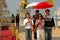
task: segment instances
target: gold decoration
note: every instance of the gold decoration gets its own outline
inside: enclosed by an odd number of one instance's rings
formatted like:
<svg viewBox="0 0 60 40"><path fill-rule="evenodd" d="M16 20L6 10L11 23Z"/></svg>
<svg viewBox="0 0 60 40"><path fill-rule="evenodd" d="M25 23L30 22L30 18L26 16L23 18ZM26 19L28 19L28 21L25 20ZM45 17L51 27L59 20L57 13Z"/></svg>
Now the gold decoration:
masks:
<svg viewBox="0 0 60 40"><path fill-rule="evenodd" d="M45 0L48 2L54 5L54 0Z"/></svg>
<svg viewBox="0 0 60 40"><path fill-rule="evenodd" d="M20 2L20 6L18 6L22 9L24 9L24 5L28 5L29 3L28 4L27 0L23 0Z"/></svg>

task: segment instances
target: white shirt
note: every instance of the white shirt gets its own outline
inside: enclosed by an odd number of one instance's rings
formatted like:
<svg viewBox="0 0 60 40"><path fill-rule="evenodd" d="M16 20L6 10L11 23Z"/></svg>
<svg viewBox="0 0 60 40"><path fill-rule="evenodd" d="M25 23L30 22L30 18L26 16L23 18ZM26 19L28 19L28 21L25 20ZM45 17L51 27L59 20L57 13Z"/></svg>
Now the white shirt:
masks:
<svg viewBox="0 0 60 40"><path fill-rule="evenodd" d="M27 23L28 21L27 17L26 19L24 19L24 26L25 26L25 29L31 29L31 27L33 25L33 20L29 19L30 21L32 21L32 25L31 25L31 23ZM27 24L26 23L27 23Z"/></svg>

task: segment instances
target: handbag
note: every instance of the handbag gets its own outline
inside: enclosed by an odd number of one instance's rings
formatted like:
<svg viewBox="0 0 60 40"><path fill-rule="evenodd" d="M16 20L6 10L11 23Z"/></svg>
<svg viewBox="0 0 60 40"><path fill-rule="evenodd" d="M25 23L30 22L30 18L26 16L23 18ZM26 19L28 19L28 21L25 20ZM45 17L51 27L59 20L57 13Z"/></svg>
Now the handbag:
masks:
<svg viewBox="0 0 60 40"><path fill-rule="evenodd" d="M34 28L34 26L31 26L31 31L36 31Z"/></svg>

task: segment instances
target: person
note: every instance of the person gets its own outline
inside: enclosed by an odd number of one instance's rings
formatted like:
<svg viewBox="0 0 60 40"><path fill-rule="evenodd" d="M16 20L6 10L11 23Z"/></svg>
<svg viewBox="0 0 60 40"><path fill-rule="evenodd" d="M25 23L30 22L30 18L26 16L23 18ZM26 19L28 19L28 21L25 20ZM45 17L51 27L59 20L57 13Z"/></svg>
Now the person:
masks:
<svg viewBox="0 0 60 40"><path fill-rule="evenodd" d="M33 25L33 30L31 30L35 32L36 31L35 28L35 15L33 15L32 19L34 24Z"/></svg>
<svg viewBox="0 0 60 40"><path fill-rule="evenodd" d="M17 14L16 17L16 26L19 30L19 14Z"/></svg>
<svg viewBox="0 0 60 40"><path fill-rule="evenodd" d="M12 21L10 22L14 23L15 17L14 19L14 14L12 14L12 19L11 17Z"/></svg>
<svg viewBox="0 0 60 40"><path fill-rule="evenodd" d="M34 30L34 40L37 40L37 32L36 31L37 27L35 25L36 19L38 19L38 15L40 14L38 9L37 11L36 9L35 13L37 14L33 15L33 20L35 32Z"/></svg>
<svg viewBox="0 0 60 40"><path fill-rule="evenodd" d="M26 19L24 19L24 23L26 36L26 40L32 40L32 33L31 28L33 24L33 22L30 18L30 13L27 13L26 15Z"/></svg>
<svg viewBox="0 0 60 40"><path fill-rule="evenodd" d="M54 19L52 16L51 14L50 16L50 10L48 9L45 10L46 15L44 16L45 20L45 28L44 26L45 32L45 40L51 40L52 38L52 27L54 27L55 26Z"/></svg>
<svg viewBox="0 0 60 40"><path fill-rule="evenodd" d="M43 17L40 13L39 16L39 17L40 18L36 19L36 23L35 24L37 27L37 40L44 40L44 26L45 22Z"/></svg>

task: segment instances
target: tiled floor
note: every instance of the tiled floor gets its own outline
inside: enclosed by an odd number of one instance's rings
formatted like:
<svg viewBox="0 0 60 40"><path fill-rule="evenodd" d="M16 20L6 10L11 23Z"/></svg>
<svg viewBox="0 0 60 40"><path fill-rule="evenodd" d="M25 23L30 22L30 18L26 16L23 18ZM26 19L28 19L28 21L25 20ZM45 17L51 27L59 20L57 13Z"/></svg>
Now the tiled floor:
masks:
<svg viewBox="0 0 60 40"><path fill-rule="evenodd" d="M19 33L19 39L21 40L25 40L25 32L21 32L23 33ZM33 40L33 36L35 35L32 35L32 40ZM33 34L33 33L32 32L32 34Z"/></svg>
<svg viewBox="0 0 60 40"><path fill-rule="evenodd" d="M53 28L52 33L53 40L60 40L60 28L56 28L55 31ZM21 40L25 40L25 32L20 32L19 35L19 39ZM31 33L33 34L33 32ZM31 35L33 36L35 35ZM33 40L33 37L32 38Z"/></svg>

